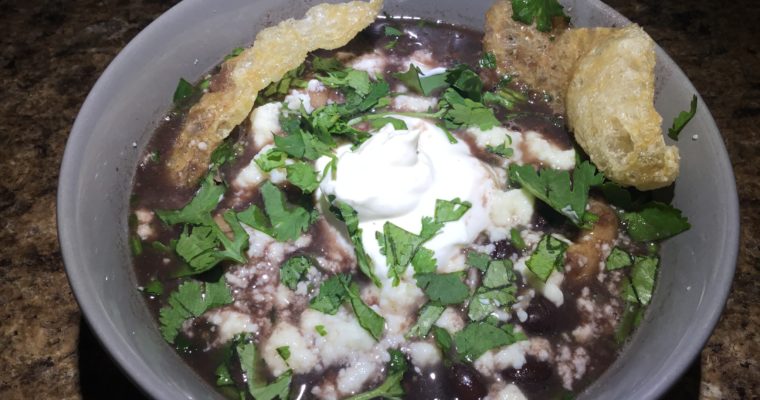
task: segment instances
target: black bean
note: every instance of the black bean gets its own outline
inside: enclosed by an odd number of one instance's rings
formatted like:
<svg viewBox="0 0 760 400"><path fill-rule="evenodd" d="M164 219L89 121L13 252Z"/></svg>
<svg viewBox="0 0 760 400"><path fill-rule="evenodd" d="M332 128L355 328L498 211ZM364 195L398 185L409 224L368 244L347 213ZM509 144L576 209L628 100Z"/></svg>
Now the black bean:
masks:
<svg viewBox="0 0 760 400"><path fill-rule="evenodd" d="M477 400L481 399L487 395L487 390L480 377L479 373L470 366L463 364L453 364L449 370L450 377L449 381L452 393L458 400Z"/></svg>

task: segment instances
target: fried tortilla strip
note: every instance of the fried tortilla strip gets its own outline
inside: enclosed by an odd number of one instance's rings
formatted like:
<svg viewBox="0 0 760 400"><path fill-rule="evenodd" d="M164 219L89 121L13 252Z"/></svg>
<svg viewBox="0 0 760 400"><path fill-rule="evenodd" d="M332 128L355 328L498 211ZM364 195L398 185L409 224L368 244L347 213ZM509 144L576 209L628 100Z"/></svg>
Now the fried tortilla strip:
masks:
<svg viewBox="0 0 760 400"><path fill-rule="evenodd" d="M251 111L258 92L272 82L280 80L285 73L299 66L306 58L309 52L319 49L333 49L343 46L374 21L383 4L383 0L370 0L369 2L355 1L338 4L320 4L309 9L302 20L289 19L258 33L253 45L236 57L230 59L222 64L220 73L214 78L210 89L190 110L167 163L168 170L173 181L180 187L192 186L206 173L212 152Z"/></svg>
<svg viewBox="0 0 760 400"><path fill-rule="evenodd" d="M487 12L484 39L484 50L494 54L497 62L497 70L500 74L514 76L517 80L533 88L542 90L552 96L552 106L559 114L564 112L565 92L578 59L598 43L603 41L615 30L611 28L587 28L569 29L564 18L554 18L551 32L540 32L533 26L529 26L514 20L512 6L510 0L497 0Z"/></svg>
<svg viewBox="0 0 760 400"><path fill-rule="evenodd" d="M662 119L654 107L654 75L655 59L654 42L638 25L631 25L618 30L602 44L593 49L579 61L568 88L566 97L568 124L575 134L576 139L600 170L610 179L622 185L633 186L641 190L649 190L670 185L679 174L679 153L677 147L665 145L661 125Z"/></svg>

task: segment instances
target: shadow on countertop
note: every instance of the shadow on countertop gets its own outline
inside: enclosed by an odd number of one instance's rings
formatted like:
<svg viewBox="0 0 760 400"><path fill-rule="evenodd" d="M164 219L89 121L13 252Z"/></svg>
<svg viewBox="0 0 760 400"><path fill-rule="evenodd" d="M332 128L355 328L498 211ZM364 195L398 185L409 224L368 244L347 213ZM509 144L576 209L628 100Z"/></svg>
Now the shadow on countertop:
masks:
<svg viewBox="0 0 760 400"><path fill-rule="evenodd" d="M79 369L82 400L91 400L107 398L113 400L137 400L150 399L126 375L110 356L97 339L86 322L82 320L80 324L79 347ZM694 362L669 392L662 397L663 400L694 400L699 398L701 367L699 358Z"/></svg>

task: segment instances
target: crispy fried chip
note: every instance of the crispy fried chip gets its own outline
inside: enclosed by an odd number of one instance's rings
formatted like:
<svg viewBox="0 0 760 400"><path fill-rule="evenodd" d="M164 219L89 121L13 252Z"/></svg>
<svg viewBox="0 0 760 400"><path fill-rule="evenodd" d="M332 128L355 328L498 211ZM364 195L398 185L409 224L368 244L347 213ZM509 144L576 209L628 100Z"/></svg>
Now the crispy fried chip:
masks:
<svg viewBox="0 0 760 400"><path fill-rule="evenodd" d="M568 28L563 21L556 20L551 33L542 33L532 27L513 20L511 3L507 0L497 0L487 13L484 50L494 52L499 73L515 75L517 80L537 89L544 90L553 97L552 107L558 112L567 112L569 126L574 132L576 140L608 178L620 184L646 190L666 186L674 181L678 173L679 156L677 148L665 145L660 124L662 119L653 106L654 86L654 43L640 27L633 25L626 28Z"/></svg>
<svg viewBox="0 0 760 400"><path fill-rule="evenodd" d="M252 47L223 63L219 74L214 79L210 89L190 110L167 163L168 169L174 182L180 186L189 186L197 183L200 177L206 173L211 153L251 111L258 92L270 83L281 79L286 72L299 66L306 58L309 52L319 49L333 49L343 46L374 20L382 7L383 0L371 0L367 2L357 1L338 4L320 4L309 9L302 20L289 19L258 33Z"/></svg>
<svg viewBox="0 0 760 400"><path fill-rule="evenodd" d="M654 42L638 25L631 25L616 31L612 36L580 59L567 90L566 102L569 127L575 132L575 138L598 167L610 179L618 183L644 190L648 190L666 186L674 181L679 171L679 155L677 147L665 145L661 127L662 118L654 108L654 71L655 61Z"/></svg>
<svg viewBox="0 0 760 400"><path fill-rule="evenodd" d="M526 25L513 19L511 2L507 0L497 0L487 12L484 39L484 50L494 53L497 61L497 69L499 73L513 76L519 81L537 89L543 90L552 96L554 109L561 114L564 110L565 92L578 59L590 49L610 35L615 30L610 28L587 28L569 29L564 18L555 18L551 32L546 33L538 31L535 27Z"/></svg>

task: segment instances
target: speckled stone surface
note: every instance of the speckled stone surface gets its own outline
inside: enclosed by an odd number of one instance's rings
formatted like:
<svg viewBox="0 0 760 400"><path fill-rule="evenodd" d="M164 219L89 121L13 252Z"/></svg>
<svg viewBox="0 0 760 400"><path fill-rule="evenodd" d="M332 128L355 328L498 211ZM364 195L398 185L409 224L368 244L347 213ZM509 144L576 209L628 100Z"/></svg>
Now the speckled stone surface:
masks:
<svg viewBox="0 0 760 400"><path fill-rule="evenodd" d="M55 222L55 197L58 173L65 142L77 112L91 86L116 53L145 26L174 3L155 0L120 0L22 1L0 0L0 204L0 399L140 398L140 392L118 371L82 321L67 282L56 237ZM724 137L736 173L742 214L741 247L735 281L722 318L700 357L665 398L760 399L760 337L760 123L760 2L753 0L720 1L612 0L607 2L640 25L673 57L694 83L711 110Z"/></svg>

